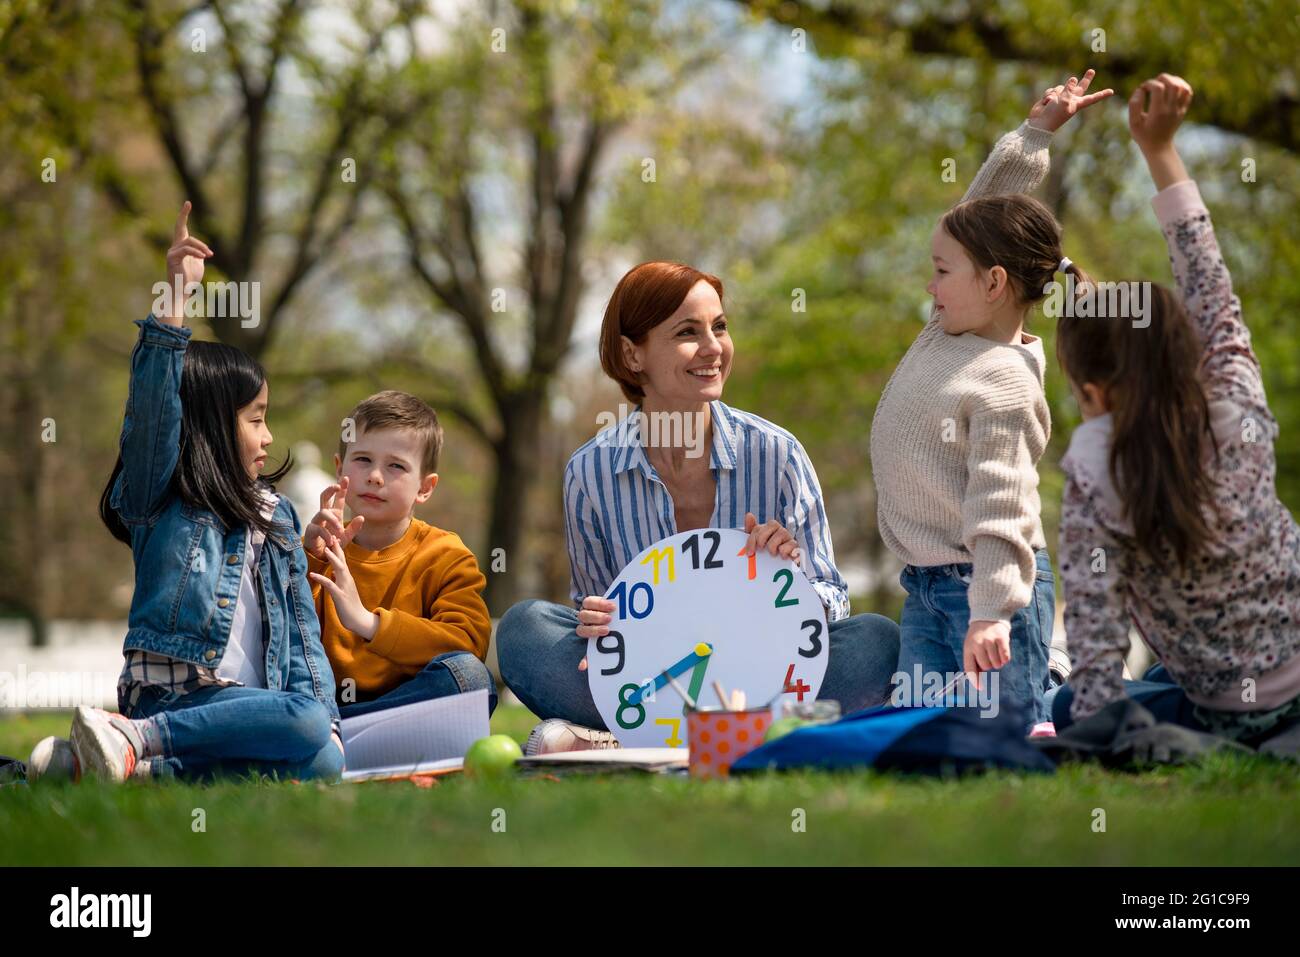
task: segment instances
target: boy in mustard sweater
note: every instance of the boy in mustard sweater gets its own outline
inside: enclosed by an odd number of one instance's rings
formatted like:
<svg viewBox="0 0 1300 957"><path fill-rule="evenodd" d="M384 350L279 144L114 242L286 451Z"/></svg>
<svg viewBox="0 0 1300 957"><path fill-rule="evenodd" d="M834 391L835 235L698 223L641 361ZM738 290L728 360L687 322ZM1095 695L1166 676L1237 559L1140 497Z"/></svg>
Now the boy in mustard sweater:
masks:
<svg viewBox="0 0 1300 957"><path fill-rule="evenodd" d="M388 390L365 399L347 417L335 461L338 482L321 492L321 509L306 527L303 541L323 645L334 671L342 718L482 688L489 690L489 714L496 706L495 684L483 661L488 651L491 623L482 595L485 579L474 556L457 535L413 518L414 506L429 500L439 479L436 468L444 437L433 408L411 394ZM350 522L343 524L344 505L354 513Z"/></svg>

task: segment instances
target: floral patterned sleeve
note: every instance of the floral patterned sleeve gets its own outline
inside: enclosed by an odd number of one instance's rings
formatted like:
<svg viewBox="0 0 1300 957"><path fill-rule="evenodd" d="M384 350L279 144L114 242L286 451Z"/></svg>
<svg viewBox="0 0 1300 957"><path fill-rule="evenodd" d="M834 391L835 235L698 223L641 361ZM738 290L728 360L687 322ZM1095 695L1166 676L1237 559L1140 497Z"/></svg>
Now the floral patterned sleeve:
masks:
<svg viewBox="0 0 1300 957"><path fill-rule="evenodd" d="M1097 515L1095 502L1073 476L1067 480L1063 496L1058 555L1062 574L1065 606L1064 621L1072 667L1069 683L1073 692L1071 719L1082 720L1124 694L1122 681L1125 658L1129 650L1129 617L1122 590L1122 546Z"/></svg>
<svg viewBox="0 0 1300 957"><path fill-rule="evenodd" d="M1185 180L1161 190L1151 201L1167 241L1174 277L1186 309L1199 334L1205 350L1201 369L1210 399L1230 398L1244 407L1260 411L1268 423L1273 423L1265 398L1259 363L1251 347L1251 336L1242 318L1240 300L1233 292L1231 279L1216 239L1211 219L1194 181Z"/></svg>

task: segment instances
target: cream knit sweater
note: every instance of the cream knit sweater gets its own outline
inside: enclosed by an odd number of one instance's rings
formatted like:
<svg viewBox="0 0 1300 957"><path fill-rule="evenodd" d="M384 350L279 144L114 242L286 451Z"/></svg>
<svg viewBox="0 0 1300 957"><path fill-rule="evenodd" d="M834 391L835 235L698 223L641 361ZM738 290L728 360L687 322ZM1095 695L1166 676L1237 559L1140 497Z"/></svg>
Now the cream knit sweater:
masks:
<svg viewBox="0 0 1300 957"><path fill-rule="evenodd" d="M903 562L919 566L973 562L969 599L971 620L1008 620L1030 602L1036 572L1034 550L1047 545L1041 525L1037 467L1050 433L1050 417L1042 386L1046 362L1041 340L1025 333L1020 344L1000 344L972 334L947 335L933 313L885 387L875 412L870 441L872 465L878 500L878 525L884 542ZM1002 137L968 189L965 199L1033 190L1047 174L1050 133L1025 124Z"/></svg>

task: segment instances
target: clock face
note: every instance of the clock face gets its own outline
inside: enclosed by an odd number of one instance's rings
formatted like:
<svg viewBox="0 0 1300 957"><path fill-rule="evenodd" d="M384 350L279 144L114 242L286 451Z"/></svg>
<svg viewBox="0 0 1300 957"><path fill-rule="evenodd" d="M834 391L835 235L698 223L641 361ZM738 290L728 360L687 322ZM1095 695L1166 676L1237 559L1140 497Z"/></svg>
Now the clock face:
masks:
<svg viewBox="0 0 1300 957"><path fill-rule="evenodd" d="M702 707L721 706L712 684L719 681L726 693L743 690L748 708L762 707L780 697L806 702L816 698L825 673L829 647L825 610L811 583L796 563L761 552L752 557L741 554L749 536L736 529L696 529L671 536L644 550L626 566L604 596L616 603L609 635L588 641L588 673L593 702L623 747L686 747L684 701L665 678L665 672Z"/></svg>

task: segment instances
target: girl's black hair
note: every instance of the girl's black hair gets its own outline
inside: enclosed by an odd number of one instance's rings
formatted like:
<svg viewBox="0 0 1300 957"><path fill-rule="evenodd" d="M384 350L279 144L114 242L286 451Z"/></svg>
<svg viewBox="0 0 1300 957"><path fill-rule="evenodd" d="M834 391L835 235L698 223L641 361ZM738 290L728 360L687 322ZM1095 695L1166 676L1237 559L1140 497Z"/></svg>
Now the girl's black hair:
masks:
<svg viewBox="0 0 1300 957"><path fill-rule="evenodd" d="M182 411L179 456L171 481L171 491L190 506L213 512L227 529L247 526L268 534L275 524L261 513L259 485L264 482L271 487L292 469L290 455L278 469L250 480L239 455L237 411L255 400L267 378L263 366L242 350L222 343L192 340L187 346L179 390ZM120 453L99 501L100 517L114 537L130 545L130 531L110 503L111 492L124 466Z"/></svg>

